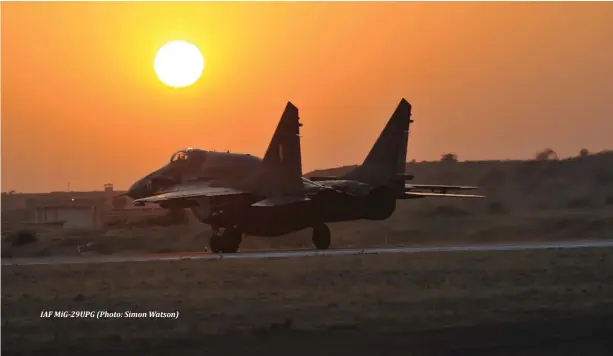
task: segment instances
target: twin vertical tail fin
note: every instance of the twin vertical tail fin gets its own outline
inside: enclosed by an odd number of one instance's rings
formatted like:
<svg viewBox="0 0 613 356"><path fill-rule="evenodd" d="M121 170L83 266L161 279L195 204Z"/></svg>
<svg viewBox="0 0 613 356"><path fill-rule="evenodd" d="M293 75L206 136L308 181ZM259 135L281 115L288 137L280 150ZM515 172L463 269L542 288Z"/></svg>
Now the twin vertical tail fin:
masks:
<svg viewBox="0 0 613 356"><path fill-rule="evenodd" d="M290 102L288 102L264 156L261 166L249 180L249 183L257 193L268 198L273 197L277 198L286 197L303 197L302 168L299 129L302 125L299 121L298 109Z"/></svg>
<svg viewBox="0 0 613 356"><path fill-rule="evenodd" d="M345 175L343 179L355 180L372 185L391 185L401 181L404 186L404 176L406 162L408 138L410 125L413 121L411 119L411 104L404 99L402 99L372 148L363 163L359 166Z"/></svg>
<svg viewBox="0 0 613 356"><path fill-rule="evenodd" d="M301 150L299 130L302 125L299 121L298 109L290 102L288 102L264 157L260 168L247 181L252 190L267 198L256 205L277 205L283 201L289 202L304 199L302 176ZM406 100L402 99L372 148L363 163L355 169L342 177L341 179L354 180L377 186L396 186L404 192L405 179L404 174L405 170L409 130L411 122L411 106Z"/></svg>

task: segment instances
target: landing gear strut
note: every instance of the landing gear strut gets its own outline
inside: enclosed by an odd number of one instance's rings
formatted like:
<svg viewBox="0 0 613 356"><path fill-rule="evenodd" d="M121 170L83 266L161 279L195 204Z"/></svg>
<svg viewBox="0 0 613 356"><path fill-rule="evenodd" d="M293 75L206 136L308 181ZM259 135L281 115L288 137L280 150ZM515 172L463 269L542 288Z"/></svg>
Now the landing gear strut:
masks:
<svg viewBox="0 0 613 356"><path fill-rule="evenodd" d="M216 253L236 253L242 241L242 231L234 227L226 228L220 236L217 232L214 232L210 239L209 243L211 252Z"/></svg>
<svg viewBox="0 0 613 356"><path fill-rule="evenodd" d="M312 240L314 244L317 249L322 250L328 249L330 245L331 241L331 236L329 228L324 224L319 224L312 227L313 231Z"/></svg>

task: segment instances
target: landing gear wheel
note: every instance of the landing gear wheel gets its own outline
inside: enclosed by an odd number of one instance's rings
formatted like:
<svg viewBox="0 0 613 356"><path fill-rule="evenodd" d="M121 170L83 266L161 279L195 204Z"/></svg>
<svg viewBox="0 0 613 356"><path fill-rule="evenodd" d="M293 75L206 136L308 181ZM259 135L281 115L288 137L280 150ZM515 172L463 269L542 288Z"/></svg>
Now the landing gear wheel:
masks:
<svg viewBox="0 0 613 356"><path fill-rule="evenodd" d="M223 241L221 236L215 233L214 232L210 238L209 243L210 251L213 253L221 253L223 249L223 244L222 246Z"/></svg>
<svg viewBox="0 0 613 356"><path fill-rule="evenodd" d="M235 253L237 252L242 241L242 231L237 228L231 227L233 228L226 228L222 235L223 243L224 245L222 249L224 253Z"/></svg>
<svg viewBox="0 0 613 356"><path fill-rule="evenodd" d="M322 250L328 249L330 245L331 241L331 234L329 228L324 224L321 224L313 226L313 233L312 240L314 244L317 249Z"/></svg>

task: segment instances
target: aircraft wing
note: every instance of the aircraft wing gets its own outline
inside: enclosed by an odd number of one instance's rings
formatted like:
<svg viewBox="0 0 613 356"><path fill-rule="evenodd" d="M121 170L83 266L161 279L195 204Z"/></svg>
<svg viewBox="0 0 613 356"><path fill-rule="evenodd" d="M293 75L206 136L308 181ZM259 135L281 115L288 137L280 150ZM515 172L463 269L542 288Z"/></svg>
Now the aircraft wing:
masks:
<svg viewBox="0 0 613 356"><path fill-rule="evenodd" d="M205 183L199 183L201 184L180 185L168 190L149 197L138 199L133 202L136 204L153 203L157 203L165 201L178 199L198 197L225 196L230 195L251 194L248 192L232 188L211 186Z"/></svg>
<svg viewBox="0 0 613 356"><path fill-rule="evenodd" d="M441 185L419 184L405 184L405 191L409 191L417 189L418 190L429 190L433 192L438 191L444 193L448 190L471 190L478 189L478 187L472 186L447 185Z"/></svg>
<svg viewBox="0 0 613 356"><path fill-rule="evenodd" d="M428 197L446 197L467 198L484 198L486 197L481 195L459 194L438 193L422 192L405 192L404 197L404 199L410 199Z"/></svg>
<svg viewBox="0 0 613 356"><path fill-rule="evenodd" d="M134 205L142 205L146 203L158 203L166 201L202 197L214 197L236 195L242 195L253 194L249 192L233 188L213 186L209 185L209 182L199 182L193 183L181 184L152 196L135 200ZM304 196L288 196L286 197L271 197L254 203L253 206L264 207L270 207L287 205L311 200Z"/></svg>
<svg viewBox="0 0 613 356"><path fill-rule="evenodd" d="M320 181L328 181L339 180L343 178L336 176L313 176L311 177L306 177L311 181L315 181L313 182Z"/></svg>

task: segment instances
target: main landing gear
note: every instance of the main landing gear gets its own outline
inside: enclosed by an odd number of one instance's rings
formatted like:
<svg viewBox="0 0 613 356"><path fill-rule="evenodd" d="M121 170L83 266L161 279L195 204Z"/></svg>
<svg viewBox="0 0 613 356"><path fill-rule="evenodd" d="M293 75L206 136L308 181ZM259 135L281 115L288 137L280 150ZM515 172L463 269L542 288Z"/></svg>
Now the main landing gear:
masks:
<svg viewBox="0 0 613 356"><path fill-rule="evenodd" d="M241 230L235 227L231 227L224 229L222 234L220 236L217 231L214 231L210 239L209 244L211 252L216 253L236 253L242 241L242 236L243 234Z"/></svg>
<svg viewBox="0 0 613 356"><path fill-rule="evenodd" d="M231 227L229 228L225 228L221 234L218 233L219 230L214 230L209 242L210 251L214 253L236 253L238 250L241 242L243 234L241 230L235 227ZM319 250L323 250L328 249L331 243L331 234L329 228L324 224L322 223L312 226L313 231L312 240L315 246Z"/></svg>
<svg viewBox="0 0 613 356"><path fill-rule="evenodd" d="M317 249L322 250L328 249L330 245L331 241L331 234L329 228L324 223L312 226L313 231L312 240L314 244Z"/></svg>

